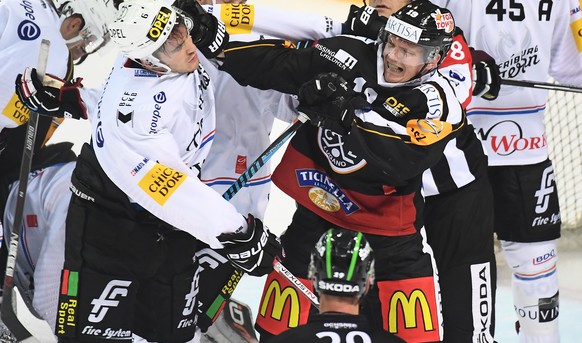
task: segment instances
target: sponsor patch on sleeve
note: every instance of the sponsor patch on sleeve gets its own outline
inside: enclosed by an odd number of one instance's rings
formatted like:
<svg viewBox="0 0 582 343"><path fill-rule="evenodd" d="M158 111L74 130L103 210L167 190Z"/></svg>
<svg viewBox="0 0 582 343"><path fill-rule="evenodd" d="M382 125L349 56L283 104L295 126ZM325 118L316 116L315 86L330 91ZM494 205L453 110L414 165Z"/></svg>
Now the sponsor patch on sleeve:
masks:
<svg viewBox="0 0 582 343"><path fill-rule="evenodd" d="M222 5L221 8L220 19L226 26L227 32L230 34L251 34L254 23L254 6L245 4L230 4L228 5Z"/></svg>
<svg viewBox="0 0 582 343"><path fill-rule="evenodd" d="M433 144L448 136L452 131L452 125L449 123L441 121L428 119L415 119L407 122L406 129L411 138L411 142L416 145L421 145L425 146Z"/></svg>
<svg viewBox="0 0 582 343"><path fill-rule="evenodd" d="M30 111L20 100L15 92L3 110L2 109L2 114L6 117L11 120L19 126L27 122L29 117Z"/></svg>
<svg viewBox="0 0 582 343"><path fill-rule="evenodd" d="M578 51L578 52L582 53L582 18L574 21L570 24L573 35Z"/></svg>
<svg viewBox="0 0 582 343"><path fill-rule="evenodd" d="M160 205L163 206L169 199L172 195L181 185L187 177L186 175L163 165L156 163L152 169L139 181L138 186Z"/></svg>

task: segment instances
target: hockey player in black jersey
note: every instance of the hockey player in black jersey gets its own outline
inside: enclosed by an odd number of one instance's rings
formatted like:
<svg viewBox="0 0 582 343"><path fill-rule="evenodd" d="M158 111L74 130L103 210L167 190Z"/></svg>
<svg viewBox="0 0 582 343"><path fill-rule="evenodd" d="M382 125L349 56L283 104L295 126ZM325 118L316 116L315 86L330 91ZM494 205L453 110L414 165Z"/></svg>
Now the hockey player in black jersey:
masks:
<svg viewBox="0 0 582 343"><path fill-rule="evenodd" d="M426 201L424 215L427 240L433 251L438 270L443 312L444 342L493 342L495 319L496 267L493 236L493 193L487 174L487 158L472 125L466 125L457 138L449 142L440 161L423 173L423 192ZM469 49L461 30L456 28L453 45L443 64L439 68L442 74L450 80L456 91L456 95L465 107L471 102L471 95L491 99L496 97L499 90L499 77L495 62L483 62L491 60L483 51ZM350 14L356 34L372 38L379 33L369 29L376 27L394 12L410 3L417 3L428 0L370 0L370 6L374 6L380 16L376 16L366 7L358 8L353 5ZM364 27L358 20L367 10L370 18Z"/></svg>
<svg viewBox="0 0 582 343"><path fill-rule="evenodd" d="M255 43L234 43L226 49L222 69L232 74L239 82L261 88L268 88L299 95L300 109L309 116L313 125L305 125L298 130L272 177L275 184L299 203L292 222L281 238L287 254L283 263L295 274L308 283L307 272L310 250L321 234L331 227L350 228L364 233L377 254L378 297L365 303L364 310L375 326L395 334L410 342L442 341L442 323L436 276L430 249L423 239L423 200L421 194L421 174L442 157L444 147L466 123L464 112L450 83L436 69L451 46L454 20L446 9L422 1L423 6L403 9L388 20L381 38L377 41L349 36L343 36L316 41L311 48L296 50L284 41L266 40ZM292 291L276 273L271 273L266 281L257 321L262 340L308 321L310 303ZM361 103L362 96L369 104Z"/></svg>
<svg viewBox="0 0 582 343"><path fill-rule="evenodd" d="M359 305L362 299L374 283L374 256L371 246L362 233L349 230L337 229L328 229L317 242L311 253L311 260L309 266L309 278L313 283L313 287L319 296L320 308L319 314L312 315L307 324L291 329L268 341L270 343L321 342L333 341L344 342L396 343L405 341L382 330L372 328L365 317L359 314Z"/></svg>

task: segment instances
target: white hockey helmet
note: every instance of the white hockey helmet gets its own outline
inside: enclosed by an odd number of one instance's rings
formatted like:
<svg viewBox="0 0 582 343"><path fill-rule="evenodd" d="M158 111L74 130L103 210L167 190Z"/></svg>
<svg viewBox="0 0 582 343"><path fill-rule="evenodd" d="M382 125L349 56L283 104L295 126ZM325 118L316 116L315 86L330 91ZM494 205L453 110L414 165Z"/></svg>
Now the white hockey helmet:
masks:
<svg viewBox="0 0 582 343"><path fill-rule="evenodd" d="M73 43L80 40L88 41L84 48L88 54L95 52L104 46L109 42L109 33L107 24L113 20L115 16L116 10L114 6L114 0L53 0L60 18L63 20L74 14L80 14L83 18L85 24L77 37L67 41L67 43Z"/></svg>
<svg viewBox="0 0 582 343"><path fill-rule="evenodd" d="M178 22L178 13L174 7L166 5L163 1L157 0L128 0L121 3L119 6L116 18L109 26L110 36L124 55L141 63L146 62L152 66L164 68L169 71L169 68L153 55L166 41L169 37L174 27Z"/></svg>

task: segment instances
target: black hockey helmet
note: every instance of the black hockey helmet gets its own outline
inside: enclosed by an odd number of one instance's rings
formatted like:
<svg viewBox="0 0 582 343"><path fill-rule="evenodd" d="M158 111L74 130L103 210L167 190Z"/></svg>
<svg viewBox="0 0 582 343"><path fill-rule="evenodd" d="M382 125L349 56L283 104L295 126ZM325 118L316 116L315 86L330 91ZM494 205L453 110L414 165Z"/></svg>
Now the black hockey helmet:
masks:
<svg viewBox="0 0 582 343"><path fill-rule="evenodd" d="M441 57L439 64L440 64L449 50L453 41L453 32L455 28L454 18L449 10L435 5L429 1L425 1L417 0L410 3L399 10L389 17L381 37L384 44L390 35L394 35L400 38L419 45L426 49L426 62L432 60L439 52Z"/></svg>
<svg viewBox="0 0 582 343"><path fill-rule="evenodd" d="M333 228L326 231L319 239L311 253L311 261L309 267L309 278L313 280L315 291L319 293L349 297L357 296L362 297L367 290L367 286L373 284L375 275L373 251L370 245L361 232Z"/></svg>

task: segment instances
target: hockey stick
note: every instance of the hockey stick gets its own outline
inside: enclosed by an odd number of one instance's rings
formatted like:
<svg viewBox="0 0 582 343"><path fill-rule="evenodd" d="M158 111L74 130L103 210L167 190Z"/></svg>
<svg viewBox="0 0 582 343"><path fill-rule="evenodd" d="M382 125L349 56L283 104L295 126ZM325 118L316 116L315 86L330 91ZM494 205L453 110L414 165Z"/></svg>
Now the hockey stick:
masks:
<svg viewBox="0 0 582 343"><path fill-rule="evenodd" d="M507 85L525 87L543 89L559 91L573 92L578 93L582 93L582 88L574 86L566 85L561 85L553 83L523 80L505 79L501 79L501 85Z"/></svg>
<svg viewBox="0 0 582 343"><path fill-rule="evenodd" d="M1 309L1 316L5 325L19 342L56 342L53 332L46 321L41 318L29 302L23 298L14 282L14 273L16 266L16 259L19 246L20 232L23 222L24 207L34 148L39 115L34 111L30 111L29 118L27 125L22 159L20 169L16 207L8 252ZM50 40L43 39L41 43L37 73L38 77L42 80L45 74L49 52ZM26 318L28 328L20 319L19 314ZM19 309L25 309L19 313Z"/></svg>
<svg viewBox="0 0 582 343"><path fill-rule="evenodd" d="M299 291L306 297L307 297L315 308L319 311L319 304L318 297L312 292L293 274L285 267L283 265L280 259L276 258L273 263L274 270L287 279L291 284L295 288Z"/></svg>
<svg viewBox="0 0 582 343"><path fill-rule="evenodd" d="M223 194L223 198L230 200L256 173L260 168L266 164L277 150L279 150L288 139L292 137L295 132L308 120L308 117L299 111L298 120L293 123L270 144L264 151L241 175Z"/></svg>
<svg viewBox="0 0 582 343"><path fill-rule="evenodd" d="M250 166L223 194L224 199L229 200L244 187L244 186L260 168L266 164L266 163L283 144L292 137L295 132L309 119L304 113L299 112L298 119L284 130L264 151ZM244 273L239 269L233 267L233 271L228 279L228 287L222 287L222 291L212 303L212 306L206 310L205 314L212 319L216 319L222 310L227 299L237 286ZM297 278L293 276L298 282L300 282ZM307 287L303 285L304 289Z"/></svg>

